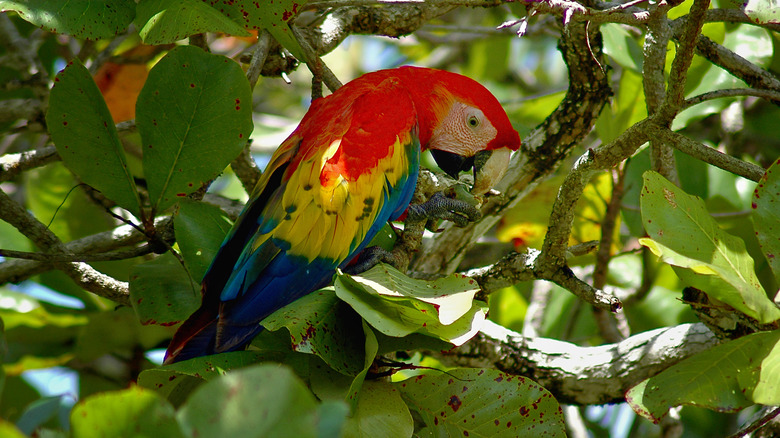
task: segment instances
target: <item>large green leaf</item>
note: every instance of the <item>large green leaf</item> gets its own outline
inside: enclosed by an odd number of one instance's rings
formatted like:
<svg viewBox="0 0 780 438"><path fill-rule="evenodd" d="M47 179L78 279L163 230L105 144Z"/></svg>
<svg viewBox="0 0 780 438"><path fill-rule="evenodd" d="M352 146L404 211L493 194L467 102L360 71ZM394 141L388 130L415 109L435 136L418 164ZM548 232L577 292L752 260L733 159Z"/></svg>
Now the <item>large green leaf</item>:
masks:
<svg viewBox="0 0 780 438"><path fill-rule="evenodd" d="M14 426L14 424L0 417L0 436L8 438L26 438L26 435L21 432L18 428Z"/></svg>
<svg viewBox="0 0 780 438"><path fill-rule="evenodd" d="M780 331L755 333L717 346L682 361L630 389L627 394L627 401L637 413L655 422L659 421L671 407L683 404L704 407L723 412L735 412L755 403L770 405L780 404Z"/></svg>
<svg viewBox="0 0 780 438"><path fill-rule="evenodd" d="M181 405L193 390L206 381L214 379L224 374L229 370L241 368L268 360L278 361L283 358L280 354L252 351L238 351L209 356L200 357L144 371L139 375L138 385L152 389L176 406Z"/></svg>
<svg viewBox="0 0 780 438"><path fill-rule="evenodd" d="M138 320L132 309L125 307L121 307L114 310L89 313L89 321L80 331L76 340L76 345L70 347L75 354L77 359L85 363L107 355L115 354L124 357L128 356L138 348L145 349L155 348L162 342L168 340L172 334L170 329L154 325L142 326L138 324Z"/></svg>
<svg viewBox="0 0 780 438"><path fill-rule="evenodd" d="M200 0L142 0L138 3L135 23L141 37L146 44L161 44L172 43L194 34L209 32L219 32L241 36L250 36L249 32L238 24Z"/></svg>
<svg viewBox="0 0 780 438"><path fill-rule="evenodd" d="M50 94L49 107L46 117L47 125L58 152L66 166L84 182L101 192L122 207L138 215L140 210L140 203L133 178L128 168L126 158L110 113L97 86L86 68L76 59L57 75Z"/></svg>
<svg viewBox="0 0 780 438"><path fill-rule="evenodd" d="M338 298L332 290L325 289L307 295L275 312L261 322L267 330L275 331L283 327L289 330L294 351L317 355L335 370L348 375L357 375L364 367L364 338L359 316Z"/></svg>
<svg viewBox="0 0 780 438"><path fill-rule="evenodd" d="M228 2L219 0L202 0L229 18L248 29L267 29L275 39L298 59L303 61L302 51L288 24L309 0L276 0L269 2L263 2L262 6L255 0L237 0Z"/></svg>
<svg viewBox="0 0 780 438"><path fill-rule="evenodd" d="M226 214L218 207L202 202L197 202L185 199L179 204L179 210L174 218L174 225L176 237L183 258L194 280L200 282L217 253L225 236L232 226L232 224Z"/></svg>
<svg viewBox="0 0 780 438"><path fill-rule="evenodd" d="M753 260L749 255L742 240L723 231L708 213L701 199L687 194L655 172L649 171L644 174L645 184L642 191L641 206L643 222L649 238L640 239L640 243L646 246L665 262L675 267L676 272L684 282L752 317L766 323L780 318L780 310L766 295L755 274Z"/></svg>
<svg viewBox="0 0 780 438"><path fill-rule="evenodd" d="M340 274L334 284L337 296L351 305L369 324L386 335L400 337L416 332L425 333L458 345L465 342L476 334L485 317L486 305L473 299L479 289L474 281L457 274L429 282L409 278L388 265L380 264L358 276Z"/></svg>
<svg viewBox="0 0 780 438"><path fill-rule="evenodd" d="M180 262L170 254L167 253L150 261L134 266L132 270L129 284L131 303L138 317L142 324L174 325L184 320L201 305L200 287L191 280L190 276Z"/></svg>
<svg viewBox="0 0 780 438"><path fill-rule="evenodd" d="M489 437L514 437L523 436L546 437L566 437L565 428L561 409L554 397L546 390L529 379L510 375L491 369L455 369L449 371L420 375L394 384L410 407L418 412L427 427L419 436L446 437L466 436Z"/></svg>
<svg viewBox="0 0 780 438"><path fill-rule="evenodd" d="M753 218L758 239L762 250L776 279L780 284L780 240L776 237L780 236L780 159L770 166L754 191L752 203L753 213ZM780 299L780 295L775 298L776 301Z"/></svg>
<svg viewBox="0 0 780 438"><path fill-rule="evenodd" d="M604 38L604 52L613 59L620 65L637 73L642 73L643 56L642 49L634 36L633 36L622 26L616 23L607 23L600 26L600 29Z"/></svg>
<svg viewBox="0 0 780 438"><path fill-rule="evenodd" d="M401 398L398 387L387 382L375 381L368 381L363 383L359 396L356 408L348 420L342 437L349 438L369 437L376 438L390 438L411 437L414 428L411 414L407 405Z"/></svg>
<svg viewBox="0 0 780 438"><path fill-rule="evenodd" d="M109 38L126 30L128 25L133 21L136 6L134 0L75 0L63 1L41 0L0 0L0 11L12 10L17 12L27 21L54 33L70 34L78 38L93 39Z"/></svg>
<svg viewBox="0 0 780 438"><path fill-rule="evenodd" d="M242 436L247 438L256 437L317 437L317 421L318 411L317 401L304 384L287 367L264 364L234 371L204 384L197 389L180 409L177 416L180 423L189 436L212 437Z"/></svg>
<svg viewBox="0 0 780 438"><path fill-rule="evenodd" d="M85 437L151 437L155 436L176 438L174 437L184 437L176 421L173 407L153 391L136 386L132 386L126 390L96 394L81 401L75 406L71 414L72 436L76 438Z"/></svg>
<svg viewBox="0 0 780 438"><path fill-rule="evenodd" d="M251 109L251 95L248 83L239 65L230 59L220 55L212 55L194 46L179 46L171 51L153 67L137 100L136 119L143 144L143 166L153 211L159 212L174 204L178 199L193 192L218 175L243 148L252 130Z"/></svg>
<svg viewBox="0 0 780 438"><path fill-rule="evenodd" d="M748 0L742 4L745 14L754 22L758 24L780 24L780 2L777 0Z"/></svg>

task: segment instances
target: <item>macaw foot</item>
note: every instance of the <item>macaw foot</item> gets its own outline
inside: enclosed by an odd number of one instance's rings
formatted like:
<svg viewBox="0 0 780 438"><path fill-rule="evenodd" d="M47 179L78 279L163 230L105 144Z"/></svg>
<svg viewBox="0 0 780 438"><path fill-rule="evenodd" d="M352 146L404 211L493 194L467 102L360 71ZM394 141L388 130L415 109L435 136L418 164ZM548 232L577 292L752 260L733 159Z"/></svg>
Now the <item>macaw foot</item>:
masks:
<svg viewBox="0 0 780 438"><path fill-rule="evenodd" d="M465 227L470 222L478 221L482 216L480 211L476 206L469 202L445 196L442 192L437 192L427 201L421 204L410 205L407 210L407 217L412 220L435 219L449 220L459 227Z"/></svg>
<svg viewBox="0 0 780 438"><path fill-rule="evenodd" d="M381 262L387 263L394 266L396 263L396 259L393 253L379 246L372 246L366 248L359 253L352 262L343 269L343 272L350 275L358 275L370 269Z"/></svg>

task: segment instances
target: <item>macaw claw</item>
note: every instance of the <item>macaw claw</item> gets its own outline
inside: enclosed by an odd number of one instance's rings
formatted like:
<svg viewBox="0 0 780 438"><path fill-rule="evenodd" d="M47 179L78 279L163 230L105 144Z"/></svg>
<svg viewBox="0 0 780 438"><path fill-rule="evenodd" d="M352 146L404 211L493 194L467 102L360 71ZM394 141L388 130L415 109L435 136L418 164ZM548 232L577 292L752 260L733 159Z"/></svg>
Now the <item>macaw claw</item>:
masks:
<svg viewBox="0 0 780 438"><path fill-rule="evenodd" d="M437 192L427 201L421 204L410 205L407 210L407 217L412 220L435 219L449 220L459 227L465 227L470 222L478 221L482 215L479 209L470 202L445 196L442 192Z"/></svg>
<svg viewBox="0 0 780 438"><path fill-rule="evenodd" d="M358 275L370 269L376 265L382 262L395 266L395 258L392 252L385 249L379 246L370 246L361 251L350 264L343 268L343 272L350 275Z"/></svg>

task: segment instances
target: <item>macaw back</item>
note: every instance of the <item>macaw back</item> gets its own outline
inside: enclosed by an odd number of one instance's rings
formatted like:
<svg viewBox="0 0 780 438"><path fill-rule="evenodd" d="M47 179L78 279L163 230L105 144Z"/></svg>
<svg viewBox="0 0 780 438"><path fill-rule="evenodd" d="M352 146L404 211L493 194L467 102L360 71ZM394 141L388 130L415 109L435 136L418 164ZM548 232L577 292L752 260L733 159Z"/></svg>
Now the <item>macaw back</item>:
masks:
<svg viewBox="0 0 780 438"><path fill-rule="evenodd" d="M408 90L390 70L366 75L349 83L330 96L315 101L298 127L274 154L244 210L229 233L202 282L203 304L180 328L166 353L166 363L242 348L263 328L258 323L276 310L329 283L337 267L346 263L366 245L386 222L399 216L409 204L417 179L420 151L417 114Z"/></svg>

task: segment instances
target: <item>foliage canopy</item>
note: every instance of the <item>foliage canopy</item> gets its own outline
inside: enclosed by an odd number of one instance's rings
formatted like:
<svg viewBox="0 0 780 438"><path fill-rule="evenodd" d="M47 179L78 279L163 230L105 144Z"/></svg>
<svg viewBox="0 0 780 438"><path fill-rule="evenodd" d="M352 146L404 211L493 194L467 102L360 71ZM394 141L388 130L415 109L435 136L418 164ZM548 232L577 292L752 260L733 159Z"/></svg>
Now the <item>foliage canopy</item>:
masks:
<svg viewBox="0 0 780 438"><path fill-rule="evenodd" d="M718 436L746 430L763 437L780 431L777 421L759 428L780 406L780 133L780 13L773 0L756 0L739 7L723 0L645 3L449 1L418 3L272 1L122 0L68 2L0 0L0 358L0 435L5 436L492 436ZM250 349L161 366L158 359L176 327L200 305L199 283L259 174L258 168L297 123L311 99L363 72L412 63L457 71L483 82L502 102L524 141L498 191L482 205L483 219L464 228L435 224L442 232L422 234L425 224L406 223L402 234L388 228L376 242L405 256L400 266L379 265L360 275L337 274L332 286L305 297L270 316ZM454 183L434 173L423 171L417 194L423 198ZM57 373L65 373L70 390L52 391Z"/></svg>

